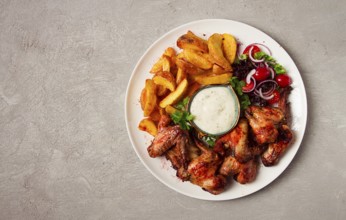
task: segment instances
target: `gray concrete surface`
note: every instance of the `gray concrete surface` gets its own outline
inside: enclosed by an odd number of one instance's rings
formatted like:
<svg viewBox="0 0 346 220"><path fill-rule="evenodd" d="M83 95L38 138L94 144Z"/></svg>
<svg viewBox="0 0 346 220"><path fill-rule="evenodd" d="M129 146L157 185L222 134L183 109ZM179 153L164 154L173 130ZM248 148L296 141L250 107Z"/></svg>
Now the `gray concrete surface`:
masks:
<svg viewBox="0 0 346 220"><path fill-rule="evenodd" d="M346 1L258 1L207 1L159 0L155 1L85 0L46 0L0 0L0 219L288 219L346 219L346 119L345 114L346 70ZM184 196L166 187L152 176L141 163L131 146L126 130L124 118L124 102L126 86L133 68L142 54L156 39L169 30L187 22L207 18L222 18L240 21L257 27L270 35L286 48L295 61L302 74L308 95L309 115L306 134L299 152L287 170L274 182L259 192L244 198L221 202L201 201Z"/></svg>

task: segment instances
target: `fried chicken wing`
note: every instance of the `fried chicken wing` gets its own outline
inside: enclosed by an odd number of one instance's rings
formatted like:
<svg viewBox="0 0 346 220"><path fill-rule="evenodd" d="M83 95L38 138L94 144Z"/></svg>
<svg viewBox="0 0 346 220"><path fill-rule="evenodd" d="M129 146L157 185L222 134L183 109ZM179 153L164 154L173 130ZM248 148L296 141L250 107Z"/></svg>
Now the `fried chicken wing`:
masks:
<svg viewBox="0 0 346 220"><path fill-rule="evenodd" d="M229 157L226 157L220 168L220 174L227 176L233 176L236 181L242 184L248 183L253 181L256 177L257 174L258 164L256 159L253 159L245 163L240 163L237 159L232 156L227 156Z"/></svg>
<svg viewBox="0 0 346 220"><path fill-rule="evenodd" d="M249 147L249 143L248 139L249 131L247 119L243 118L238 123L236 127L231 131L223 136L219 139L217 141L215 144L214 148L216 152L221 152L221 156L222 155L224 154L222 149L223 147L224 146L231 149L236 159L241 162L245 162L248 161L253 158L253 155L251 147Z"/></svg>
<svg viewBox="0 0 346 220"><path fill-rule="evenodd" d="M167 152L165 155L167 160L171 161L172 166L176 171L177 169L177 177L184 181L185 181L189 179L189 175L187 171L187 167L190 160L188 148L188 137L184 134L182 134L177 137L176 141L176 145L169 150Z"/></svg>
<svg viewBox="0 0 346 220"><path fill-rule="evenodd" d="M262 154L261 158L262 162L265 166L270 166L275 165L278 161L280 157L285 151L289 145L293 137L293 133L287 125L282 125L279 129L279 133L277 141L273 143L269 144L269 145L266 151Z"/></svg>
<svg viewBox="0 0 346 220"><path fill-rule="evenodd" d="M276 141L278 134L277 128L280 122L284 119L284 115L282 111L278 108L270 107L250 106L245 110L245 115L248 120L254 134L256 142L259 144L272 143Z"/></svg>
<svg viewBox="0 0 346 220"><path fill-rule="evenodd" d="M171 126L162 128L155 137L153 141L147 150L148 150L149 156L154 158L162 155L168 150L172 147L176 145L178 138L176 138L180 135L182 135L183 131L178 125L174 126Z"/></svg>
<svg viewBox="0 0 346 220"><path fill-rule="evenodd" d="M222 161L216 153L211 151L204 151L200 156L192 160L188 167L188 171L190 175L190 182L201 187L205 190L215 195L223 192L226 184L226 178L223 176L217 173L219 167Z"/></svg>

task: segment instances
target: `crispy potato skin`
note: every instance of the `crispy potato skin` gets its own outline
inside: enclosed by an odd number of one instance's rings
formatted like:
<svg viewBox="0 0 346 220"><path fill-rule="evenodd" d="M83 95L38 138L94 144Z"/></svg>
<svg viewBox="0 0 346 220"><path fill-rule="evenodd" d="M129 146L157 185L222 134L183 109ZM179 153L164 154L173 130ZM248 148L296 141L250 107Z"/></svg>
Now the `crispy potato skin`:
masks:
<svg viewBox="0 0 346 220"><path fill-rule="evenodd" d="M177 46L182 49L189 49L201 51L205 53L208 53L208 46L207 41L197 36L193 33L190 31L188 31L188 33L181 36L177 41Z"/></svg>
<svg viewBox="0 0 346 220"><path fill-rule="evenodd" d="M227 60L232 64L233 64L236 56L237 48L237 43L234 37L235 36L233 36L229 34L223 34L223 41L222 46L223 52Z"/></svg>
<svg viewBox="0 0 346 220"><path fill-rule="evenodd" d="M223 38L221 34L218 34L216 33L209 37L208 41L208 45L209 53L216 64L217 64L225 69L225 71L229 71L231 70L231 66L228 60L224 57L222 48L222 44Z"/></svg>
<svg viewBox="0 0 346 220"><path fill-rule="evenodd" d="M157 128L155 124L151 119L147 118L143 119L142 119L139 124L138 128L143 131L145 131L152 135L152 136L156 136L158 132Z"/></svg>
<svg viewBox="0 0 346 220"><path fill-rule="evenodd" d="M182 98L188 87L188 83L187 79L184 79L177 87L175 91L172 92L161 101L159 105L162 108L164 108L168 106L176 103Z"/></svg>

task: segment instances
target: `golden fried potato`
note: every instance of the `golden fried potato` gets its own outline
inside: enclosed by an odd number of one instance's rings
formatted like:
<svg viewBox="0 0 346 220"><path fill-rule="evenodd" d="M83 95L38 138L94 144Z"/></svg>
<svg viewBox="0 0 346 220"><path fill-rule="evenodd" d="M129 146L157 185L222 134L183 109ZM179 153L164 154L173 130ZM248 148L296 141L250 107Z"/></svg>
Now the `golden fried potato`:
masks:
<svg viewBox="0 0 346 220"><path fill-rule="evenodd" d="M176 84L179 84L182 80L186 78L186 74L185 71L184 71L180 68L179 67L176 75Z"/></svg>
<svg viewBox="0 0 346 220"><path fill-rule="evenodd" d="M208 41L208 45L209 53L216 64L220 65L225 71L229 71L231 70L231 66L229 61L224 57L222 47L222 35L216 33L209 37Z"/></svg>
<svg viewBox="0 0 346 220"><path fill-rule="evenodd" d="M199 68L207 70L208 69L212 68L212 64L213 65L208 59L203 56L203 53L200 52L195 50L190 49L186 48L188 49L184 49L182 53L183 53L184 58L190 63L198 67Z"/></svg>
<svg viewBox="0 0 346 220"><path fill-rule="evenodd" d="M161 85L156 85L157 88L156 95L160 97L166 95L169 90L165 87Z"/></svg>
<svg viewBox="0 0 346 220"><path fill-rule="evenodd" d="M163 61L162 57L154 64L149 72L153 74L155 74L162 71Z"/></svg>
<svg viewBox="0 0 346 220"><path fill-rule="evenodd" d="M205 53L208 53L208 45L207 41L197 36L193 33L190 31L188 31L187 34L185 34L178 38L177 42L177 46L182 49L189 49L201 51Z"/></svg>
<svg viewBox="0 0 346 220"><path fill-rule="evenodd" d="M185 73L190 74L197 74L202 72L198 67L185 60L181 58L179 58L176 60L176 64L178 68L182 69Z"/></svg>
<svg viewBox="0 0 346 220"><path fill-rule="evenodd" d="M145 99L144 114L145 117L149 116L155 108L157 103L156 104L157 100L156 91L156 86L152 79L147 79L145 84L145 88L146 92L145 93Z"/></svg>
<svg viewBox="0 0 346 220"><path fill-rule="evenodd" d="M237 44L236 40L232 35L228 34L224 33L226 34L221 35L223 36L223 41L222 46L223 52L227 60L232 64L234 61L236 56L237 48Z"/></svg>
<svg viewBox="0 0 346 220"><path fill-rule="evenodd" d="M140 98L140 103L142 110L144 110L146 102L146 89L144 88L143 87Z"/></svg>
<svg viewBox="0 0 346 220"><path fill-rule="evenodd" d="M230 79L231 79L232 75L231 73L222 73L224 74L214 75L206 74L204 75L202 74L198 76L195 78L196 82L197 82L202 85L220 84L225 84L229 83Z"/></svg>
<svg viewBox="0 0 346 220"><path fill-rule="evenodd" d="M166 71L164 72L160 72L156 74L153 78L154 83L158 85L160 85L170 90L170 91L174 91L176 87L176 82L174 77L170 72L166 72Z"/></svg>
<svg viewBox="0 0 346 220"><path fill-rule="evenodd" d="M162 71L166 72L170 72L171 68L171 62L169 57L167 56L163 56L162 59Z"/></svg>
<svg viewBox="0 0 346 220"><path fill-rule="evenodd" d="M177 87L175 91L172 92L162 100L161 101L159 104L159 105L161 108L165 108L166 106L174 104L180 100L183 96L186 91L188 86L188 82L187 79L184 79Z"/></svg>
<svg viewBox="0 0 346 220"><path fill-rule="evenodd" d="M173 49L175 48L169 47L165 50L164 55L165 55L172 58L176 56L176 51Z"/></svg>
<svg viewBox="0 0 346 220"><path fill-rule="evenodd" d="M212 68L212 73L217 74L222 74L226 72L223 68L216 64L214 64Z"/></svg>
<svg viewBox="0 0 346 220"><path fill-rule="evenodd" d="M147 118L143 119L142 119L139 124L138 128L143 131L145 131L152 135L152 136L156 136L158 132L158 130L155 124L151 119Z"/></svg>
<svg viewBox="0 0 346 220"><path fill-rule="evenodd" d="M166 106L165 109L166 113L171 114L172 114L176 111L178 111L178 110L170 105Z"/></svg>

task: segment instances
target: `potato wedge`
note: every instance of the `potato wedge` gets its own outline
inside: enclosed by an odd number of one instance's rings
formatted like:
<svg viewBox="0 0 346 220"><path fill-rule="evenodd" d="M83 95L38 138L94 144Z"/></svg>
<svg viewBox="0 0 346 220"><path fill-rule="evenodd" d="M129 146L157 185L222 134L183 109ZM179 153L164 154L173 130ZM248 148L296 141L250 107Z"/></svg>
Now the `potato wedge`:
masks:
<svg viewBox="0 0 346 220"><path fill-rule="evenodd" d="M172 114L176 111L178 111L178 110L170 105L166 106L165 109L166 113L171 114Z"/></svg>
<svg viewBox="0 0 346 220"><path fill-rule="evenodd" d="M143 131L145 131L152 135L152 136L156 136L158 132L158 130L155 124L151 119L147 118L143 119L142 119L139 124L138 128Z"/></svg>
<svg viewBox="0 0 346 220"><path fill-rule="evenodd" d="M178 38L177 42L177 46L182 49L189 49L201 51L205 53L208 53L208 45L207 41L195 35L193 32L189 31L185 34Z"/></svg>
<svg viewBox="0 0 346 220"><path fill-rule="evenodd" d="M155 108L157 103L156 88L156 86L152 79L147 79L145 85L146 92L145 93L145 104L143 112L145 117L149 116Z"/></svg>
<svg viewBox="0 0 346 220"><path fill-rule="evenodd" d="M144 88L143 87L140 98L140 103L142 110L144 110L146 102L146 89Z"/></svg>
<svg viewBox="0 0 346 220"><path fill-rule="evenodd" d="M149 72L153 74L155 74L161 71L162 71L163 64L163 60L162 57L158 60L156 60L158 61L154 64Z"/></svg>
<svg viewBox="0 0 346 220"><path fill-rule="evenodd" d="M197 74L201 72L201 70L196 66L190 63L184 59L180 58L179 57L176 61L176 64L178 68L182 69L185 73L190 74Z"/></svg>
<svg viewBox="0 0 346 220"><path fill-rule="evenodd" d="M157 88L156 95L160 97L166 95L169 91L167 88L161 85L156 85Z"/></svg>
<svg viewBox="0 0 346 220"><path fill-rule="evenodd" d="M227 60L228 60L232 65L234 61L236 56L237 48L237 44L236 39L230 34L226 34L226 33L222 35L223 37L223 41L222 45L223 53Z"/></svg>
<svg viewBox="0 0 346 220"><path fill-rule="evenodd" d="M184 71L180 68L179 67L176 75L176 84L179 84L182 80L186 78L186 74L185 71Z"/></svg>
<svg viewBox="0 0 346 220"><path fill-rule="evenodd" d="M186 91L188 86L188 82L187 79L184 79L177 87L175 91L172 92L162 100L161 101L159 104L159 105L161 108L165 108L166 106L174 104L180 100L183 96Z"/></svg>
<svg viewBox="0 0 346 220"><path fill-rule="evenodd" d="M171 62L169 57L167 56L163 56L162 59L162 71L166 72L170 72L171 68Z"/></svg>
<svg viewBox="0 0 346 220"><path fill-rule="evenodd" d="M216 75L199 75L199 76L195 78L196 82L200 83L202 85L221 84L225 84L229 83L230 78L231 80L232 74L230 73L222 73L224 74Z"/></svg>
<svg viewBox="0 0 346 220"><path fill-rule="evenodd" d="M170 91L174 91L176 87L176 82L174 77L170 72L166 72L166 71L164 72L160 72L156 74L153 78L153 80L156 85L160 85L170 90Z"/></svg>
<svg viewBox="0 0 346 220"><path fill-rule="evenodd" d="M169 47L165 50L164 55L165 55L169 57L171 57L171 58L176 56L176 51L173 49L175 48Z"/></svg>
<svg viewBox="0 0 346 220"><path fill-rule="evenodd" d="M212 68L212 73L214 74L218 74L216 75L221 74L222 74L226 72L223 68L216 64L214 64Z"/></svg>
<svg viewBox="0 0 346 220"><path fill-rule="evenodd" d="M194 50L188 49L184 49L183 52L184 58L190 63L202 69L206 69L205 70L212 68L212 64L213 65L209 60L205 58L201 52Z"/></svg>
<svg viewBox="0 0 346 220"><path fill-rule="evenodd" d="M231 69L230 62L224 57L222 47L222 35L216 33L209 37L208 41L208 45L209 53L216 64L220 65L226 71L230 71Z"/></svg>

